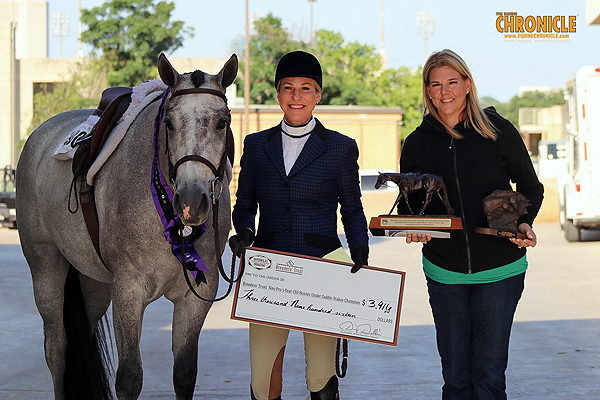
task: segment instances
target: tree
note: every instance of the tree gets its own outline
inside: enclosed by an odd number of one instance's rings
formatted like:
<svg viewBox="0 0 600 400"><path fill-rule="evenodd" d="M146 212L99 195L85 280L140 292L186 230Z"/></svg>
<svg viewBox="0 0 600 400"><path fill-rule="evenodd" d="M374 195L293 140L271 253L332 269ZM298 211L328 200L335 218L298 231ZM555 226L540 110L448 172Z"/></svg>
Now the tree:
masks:
<svg viewBox="0 0 600 400"><path fill-rule="evenodd" d="M161 52L171 52L181 47L186 36L193 37L193 28L184 26L184 21L171 21L171 14L175 6L174 2L160 1L156 3L152 0L110 0L97 7L82 10L82 23L88 27L82 33L82 41L91 45L93 49L101 51L101 57L107 61L109 67L108 84L113 85L134 86L157 75L156 68L156 63Z"/></svg>
<svg viewBox="0 0 600 400"><path fill-rule="evenodd" d="M302 39L295 39L291 33L283 27L281 19L270 13L266 17L258 19L254 22L254 32L250 38L249 50L250 56L250 102L254 104L276 104L276 91L274 87L274 76L278 60L289 51L300 50L309 51L319 58L323 71L323 90L320 105L352 105L401 107L405 112L402 133L404 138L420 123L422 115L421 74L420 70L409 70L405 68L382 70L381 58L376 52L375 46L366 45L355 42L347 43L340 33L327 30L318 30L315 34L315 40L313 45ZM238 82L239 87L243 87L244 76ZM240 71L244 71L242 59Z"/></svg>
<svg viewBox="0 0 600 400"><path fill-rule="evenodd" d="M484 97L480 97L480 104L482 108L485 108L489 106L493 106L497 108L497 107L502 103L493 97L489 96L482 96Z"/></svg>
<svg viewBox="0 0 600 400"><path fill-rule="evenodd" d="M379 73L382 65L380 57L375 52L375 47L354 42L345 44L341 34L326 30L318 30L315 34L315 42L314 53L320 60L322 65L324 86L321 104L338 105L377 105L378 99L374 91Z"/></svg>
<svg viewBox="0 0 600 400"><path fill-rule="evenodd" d="M521 95L516 95L512 97L508 103L502 103L497 105L496 108L499 113L511 122L517 129L519 125L518 123L519 109L527 107L549 107L555 105L560 105L565 104L564 96L561 90L556 90L551 92L529 91L525 92Z"/></svg>
<svg viewBox="0 0 600 400"><path fill-rule="evenodd" d="M185 35L193 36L193 29L184 27L182 21L170 21L174 3L162 1L155 4L153 0L112 0L98 7L82 10L82 21L89 28L82 33L82 40L101 52L100 56L93 56L79 61L69 73L64 81L49 85L42 85L40 91L34 95L34 106L30 132L47 119L66 110L96 107L103 91L107 86L134 86L157 75L155 66L160 52L173 51L181 46Z"/></svg>
<svg viewBox="0 0 600 400"><path fill-rule="evenodd" d="M254 21L254 32L250 38L249 48L250 58L250 75L251 83L250 94L251 104L276 104L276 91L274 87L274 77L278 60L286 53L297 50L309 51L319 58L322 66L324 87L320 104L328 105L355 104L369 105L376 102L373 92L377 74L381 67L381 62L373 46L362 45L356 42L346 44L341 34L326 30L320 30L315 33L315 43L313 47L306 41L294 38L290 31L283 27L281 19L271 13ZM238 80L239 87L243 87L244 76ZM244 70L244 60L240 61L240 71Z"/></svg>
<svg viewBox="0 0 600 400"><path fill-rule="evenodd" d="M55 115L68 110L86 108L96 108L102 92L106 87L107 65L101 60L97 58L88 58L78 61L68 74L68 79L51 85L42 85L41 89L38 93L34 94L33 101L33 113L31 125L29 131L31 132L46 120Z"/></svg>
<svg viewBox="0 0 600 400"><path fill-rule="evenodd" d="M276 17L271 13L264 17L254 21L254 27L255 33L251 34L249 47L250 59L250 104L276 104L276 91L274 87L274 77L278 60L285 54L292 51L306 48L306 45L300 41L294 40L291 35L282 25L281 19ZM238 87L243 88L246 77L242 75L238 80ZM245 59L240 59L240 66L239 70L243 72Z"/></svg>
<svg viewBox="0 0 600 400"><path fill-rule="evenodd" d="M423 114L422 99L422 86L421 69L410 70L406 67L401 67L397 69L389 69L383 72L379 77L377 81L377 86L375 90L377 101L376 105L383 106L400 106L404 109L403 124L401 131L402 140L407 137L421 122Z"/></svg>

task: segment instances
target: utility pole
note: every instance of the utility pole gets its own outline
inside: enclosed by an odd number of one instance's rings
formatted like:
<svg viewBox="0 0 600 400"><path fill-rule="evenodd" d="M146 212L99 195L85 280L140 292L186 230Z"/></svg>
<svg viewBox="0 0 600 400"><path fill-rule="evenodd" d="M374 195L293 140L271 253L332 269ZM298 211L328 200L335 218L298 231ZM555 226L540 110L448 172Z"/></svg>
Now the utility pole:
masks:
<svg viewBox="0 0 600 400"><path fill-rule="evenodd" d="M381 0L381 41L380 56L382 64L382 69L384 72L387 68L387 57L385 52L384 39L384 0Z"/></svg>
<svg viewBox="0 0 600 400"><path fill-rule="evenodd" d="M249 43L249 0L245 0L245 27L244 62L244 122L245 126L244 130L246 135L250 134L249 133L249 116L250 94L250 66Z"/></svg>
<svg viewBox="0 0 600 400"><path fill-rule="evenodd" d="M313 19L313 3L317 0L308 0L310 4L310 42L311 48L314 44L314 38Z"/></svg>
<svg viewBox="0 0 600 400"><path fill-rule="evenodd" d="M17 73L16 71L17 67L16 52L17 22L11 22L11 33L10 56L10 73L11 77L10 92L11 103L10 106L11 120L10 127L11 133L10 137L11 155L11 164L12 168L16 168L19 155L17 147L18 141L20 137L20 118L19 114L20 110L17 100Z"/></svg>
<svg viewBox="0 0 600 400"><path fill-rule="evenodd" d="M82 41L81 36L82 38L82 0L79 0L79 4L78 25L78 56L81 60L83 58Z"/></svg>
<svg viewBox="0 0 600 400"><path fill-rule="evenodd" d="M59 40L59 57L62 58L63 54L62 50L63 48L63 40L69 37L69 32L70 26L69 15L65 14L53 14L52 19L52 28L53 36Z"/></svg>
<svg viewBox="0 0 600 400"><path fill-rule="evenodd" d="M419 11L417 14L417 30L418 34L423 35L424 39L424 63L428 56L427 43L428 37L432 35L434 31L435 20L434 11Z"/></svg>

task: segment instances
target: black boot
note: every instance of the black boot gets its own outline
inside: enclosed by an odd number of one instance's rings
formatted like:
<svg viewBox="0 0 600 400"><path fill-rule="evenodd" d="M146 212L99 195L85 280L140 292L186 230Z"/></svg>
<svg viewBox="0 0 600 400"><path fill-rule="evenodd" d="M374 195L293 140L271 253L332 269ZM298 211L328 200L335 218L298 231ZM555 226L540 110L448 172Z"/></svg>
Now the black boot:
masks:
<svg viewBox="0 0 600 400"><path fill-rule="evenodd" d="M257 400L253 393L252 386L251 389L251 400ZM276 397L278 398L272 399L275 400L282 400L281 397L281 396Z"/></svg>
<svg viewBox="0 0 600 400"><path fill-rule="evenodd" d="M339 400L338 381L337 376L333 375L329 380L325 386L320 391L316 392L311 392L311 400Z"/></svg>

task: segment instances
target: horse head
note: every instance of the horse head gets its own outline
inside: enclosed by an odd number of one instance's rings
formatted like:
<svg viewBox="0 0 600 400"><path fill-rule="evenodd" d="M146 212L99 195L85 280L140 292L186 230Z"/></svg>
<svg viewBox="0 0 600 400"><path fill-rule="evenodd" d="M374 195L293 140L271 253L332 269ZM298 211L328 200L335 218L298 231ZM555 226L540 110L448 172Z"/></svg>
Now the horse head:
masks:
<svg viewBox="0 0 600 400"><path fill-rule="evenodd" d="M386 173L382 173L380 171L376 182L374 186L375 189L378 189L388 181L389 179Z"/></svg>
<svg viewBox="0 0 600 400"><path fill-rule="evenodd" d="M183 74L178 73L163 53L159 58L158 67L159 74L163 82L170 87L170 95L164 107L164 114L161 132L165 132L171 179L174 186L173 205L175 211L185 225L199 225L206 221L213 203L212 196L218 196L223 184L222 180L227 161L231 117L224 91L236 78L238 67L238 59L234 53L217 75L210 75L199 70Z"/></svg>

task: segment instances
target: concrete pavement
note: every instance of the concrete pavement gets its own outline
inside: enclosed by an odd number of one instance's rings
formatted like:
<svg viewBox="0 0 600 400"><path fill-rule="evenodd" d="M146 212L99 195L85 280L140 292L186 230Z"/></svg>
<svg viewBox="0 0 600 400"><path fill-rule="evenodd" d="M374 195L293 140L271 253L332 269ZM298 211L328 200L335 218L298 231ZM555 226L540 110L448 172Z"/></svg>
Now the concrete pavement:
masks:
<svg viewBox="0 0 600 400"><path fill-rule="evenodd" d="M585 232L584 243L566 243L557 224L538 224L535 228L540 244L528 254L530 265L526 280L526 288L518 308L512 335L507 382L509 399L555 400L600 398L600 231ZM420 245L405 245L402 239L372 238L370 264L407 271L398 344L394 347L351 341L348 372L340 385L341 399L440 399L442 381L426 287L420 264ZM42 324L34 304L29 272L21 252L16 231L0 228L0 361L0 399L52 399L52 386L49 372L44 362ZM247 344L247 324L229 319L231 297L213 306L201 335L196 399L249 399L249 366ZM170 343L171 303L163 298L149 306L146 312L141 345L144 370L144 386L141 399L173 399ZM289 338L284 367L284 399L306 399L302 335L293 331ZM222 281L220 293L227 288ZM223 259L231 259L228 251Z"/></svg>

